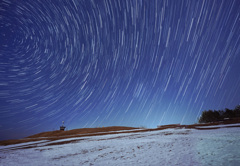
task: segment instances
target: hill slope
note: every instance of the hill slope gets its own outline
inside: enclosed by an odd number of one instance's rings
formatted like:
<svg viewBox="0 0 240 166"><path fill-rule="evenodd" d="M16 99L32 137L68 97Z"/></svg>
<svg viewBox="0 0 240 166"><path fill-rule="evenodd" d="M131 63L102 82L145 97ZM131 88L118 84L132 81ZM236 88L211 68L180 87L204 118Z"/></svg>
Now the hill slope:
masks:
<svg viewBox="0 0 240 166"><path fill-rule="evenodd" d="M200 126L196 126L202 130L183 128L174 128L155 130L130 130L135 132L122 133L93 136L74 137L65 139L53 140L45 140L5 146L0 146L0 165L6 165L10 166L21 165L27 166L34 165L85 165L147 165L231 165L240 165L240 153L239 149L240 145L240 124L233 124L235 125Z"/></svg>

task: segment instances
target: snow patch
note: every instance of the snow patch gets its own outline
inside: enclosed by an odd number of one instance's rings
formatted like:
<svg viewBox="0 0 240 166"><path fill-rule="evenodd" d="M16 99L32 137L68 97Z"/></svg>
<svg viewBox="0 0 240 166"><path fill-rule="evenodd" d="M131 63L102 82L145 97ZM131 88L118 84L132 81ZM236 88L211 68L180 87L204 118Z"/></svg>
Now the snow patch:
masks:
<svg viewBox="0 0 240 166"><path fill-rule="evenodd" d="M215 130L176 129L171 129L145 132L129 133L123 133L97 136L66 139L48 142L49 143L56 143L64 141L75 141L67 144L38 146L34 148L3 151L0 150L0 165L5 165L12 166L19 165L30 166L34 165L38 166L47 165L77 165L105 165L136 165L140 166L153 165L159 166L160 165L196 165L240 165L240 153L239 149L240 145L240 128L236 127L232 128L222 128Z"/></svg>

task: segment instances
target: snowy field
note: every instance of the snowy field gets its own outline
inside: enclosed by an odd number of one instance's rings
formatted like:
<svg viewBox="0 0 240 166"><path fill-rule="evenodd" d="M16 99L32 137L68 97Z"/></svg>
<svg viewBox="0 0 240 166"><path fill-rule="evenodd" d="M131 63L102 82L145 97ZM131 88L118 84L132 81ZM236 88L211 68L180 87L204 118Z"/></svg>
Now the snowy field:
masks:
<svg viewBox="0 0 240 166"><path fill-rule="evenodd" d="M5 146L0 146L0 166L16 166L20 165L27 166L38 166L67 165L71 166L94 165L104 166L109 165L122 165L126 166L128 165L145 166L149 165L156 166L173 166L177 165L184 166L206 166L210 165L217 166L240 166L240 127L232 127L230 128L223 128L211 130L179 129L169 129L156 131L133 133L124 133L108 135L87 137L83 137L52 141L43 141ZM60 144L64 142L69 142L66 144ZM34 146L36 147L27 148L30 146Z"/></svg>

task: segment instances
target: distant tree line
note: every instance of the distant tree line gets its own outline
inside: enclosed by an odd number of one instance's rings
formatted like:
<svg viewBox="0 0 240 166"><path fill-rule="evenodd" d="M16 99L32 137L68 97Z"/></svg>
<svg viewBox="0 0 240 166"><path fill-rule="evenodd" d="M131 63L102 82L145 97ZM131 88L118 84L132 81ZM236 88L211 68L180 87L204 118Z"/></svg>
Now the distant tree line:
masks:
<svg viewBox="0 0 240 166"><path fill-rule="evenodd" d="M224 110L213 110L203 111L199 119L199 123L206 123L213 122L217 122L229 119L238 118L240 117L240 105L239 105L235 107L236 108L232 110L227 108Z"/></svg>

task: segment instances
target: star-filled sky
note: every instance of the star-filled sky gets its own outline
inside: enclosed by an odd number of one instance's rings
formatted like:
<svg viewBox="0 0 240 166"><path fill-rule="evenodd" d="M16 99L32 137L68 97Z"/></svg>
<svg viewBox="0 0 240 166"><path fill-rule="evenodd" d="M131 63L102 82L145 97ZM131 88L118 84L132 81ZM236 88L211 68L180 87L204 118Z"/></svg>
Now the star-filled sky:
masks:
<svg viewBox="0 0 240 166"><path fill-rule="evenodd" d="M64 120L68 129L87 127L118 126L142 126L152 128L158 125L177 123L186 124L195 123L203 110L233 108L240 103L240 0L66 0L1 0L0 5L0 122L0 139L18 138L45 131L57 130Z"/></svg>

